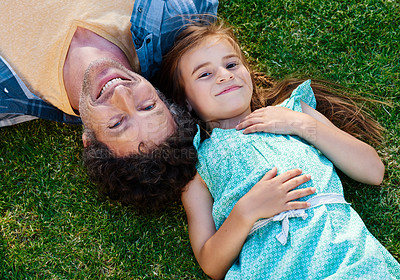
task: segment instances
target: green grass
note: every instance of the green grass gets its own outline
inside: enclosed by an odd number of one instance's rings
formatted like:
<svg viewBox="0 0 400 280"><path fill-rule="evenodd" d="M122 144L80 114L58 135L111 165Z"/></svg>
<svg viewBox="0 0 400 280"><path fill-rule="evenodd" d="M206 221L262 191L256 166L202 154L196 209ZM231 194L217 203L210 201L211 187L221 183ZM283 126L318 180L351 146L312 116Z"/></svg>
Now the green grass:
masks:
<svg viewBox="0 0 400 280"><path fill-rule="evenodd" d="M130 209L98 197L94 186L89 182L81 163L81 128L39 120L0 129L0 279L158 279L207 279L193 257L188 239L185 215L181 205L176 205L160 216L141 216ZM291 75L304 75L332 80L355 90L360 94L393 103L392 107L381 105L373 107L374 115L386 128L385 143L378 149L386 166L386 174L382 186L374 187L360 184L344 178L345 197L361 216L371 232L392 254L396 259L400 261L400 142L399 120L400 116L400 7L398 1L274 1L256 0L252 1L220 0L220 15L233 25L246 53L256 68L275 78L281 78Z"/></svg>

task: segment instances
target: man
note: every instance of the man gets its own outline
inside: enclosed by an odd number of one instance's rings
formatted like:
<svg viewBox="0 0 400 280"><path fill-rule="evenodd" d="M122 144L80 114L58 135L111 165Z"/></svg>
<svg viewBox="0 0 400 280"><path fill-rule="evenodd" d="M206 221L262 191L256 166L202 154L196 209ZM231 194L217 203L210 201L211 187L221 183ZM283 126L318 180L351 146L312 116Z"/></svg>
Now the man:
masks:
<svg viewBox="0 0 400 280"><path fill-rule="evenodd" d="M99 2L94 0L70 0L16 1L6 0L0 2L0 59L0 126L8 125L38 117L72 123L79 123L79 113L84 111L82 122L95 133L97 138L104 143L118 155L124 155L138 151L139 142L159 143L173 131L174 121L168 110L156 93L155 89L142 77L136 74L142 68L144 74L147 78L154 74L162 56L173 41L174 35L184 23L184 18L177 15L204 13L216 14L218 1L212 0L207 1L195 0L188 1L178 0L172 1L152 0L112 0ZM134 106L145 99L154 101L156 111ZM85 92L81 91L85 76L86 83Z"/></svg>
<svg viewBox="0 0 400 280"><path fill-rule="evenodd" d="M39 117L70 123L80 123L79 114L85 126L83 138L85 146L84 160L90 176L98 185L99 190L114 199L143 208L150 205L154 209L164 208L166 203L179 198L187 178L193 177L196 171L192 163L197 159L192 143L194 129L189 119L172 117L170 111L176 115L179 110L170 105L166 106L165 101L145 79L155 74L162 57L172 44L176 34L187 21L183 15L196 14L217 14L218 0L105 0L100 2L93 0L53 0L27 1L1 0L0 8L0 126L9 125ZM160 188L170 188L165 199L154 202L152 198L159 193ZM175 154L183 145L187 148L184 153ZM180 187L171 190L169 185L178 185L182 182ZM175 131L175 127L190 128ZM141 70L144 77L135 74ZM184 131L184 135L177 135L178 131ZM189 166L184 172L181 166ZM162 178L165 173L170 176Z"/></svg>

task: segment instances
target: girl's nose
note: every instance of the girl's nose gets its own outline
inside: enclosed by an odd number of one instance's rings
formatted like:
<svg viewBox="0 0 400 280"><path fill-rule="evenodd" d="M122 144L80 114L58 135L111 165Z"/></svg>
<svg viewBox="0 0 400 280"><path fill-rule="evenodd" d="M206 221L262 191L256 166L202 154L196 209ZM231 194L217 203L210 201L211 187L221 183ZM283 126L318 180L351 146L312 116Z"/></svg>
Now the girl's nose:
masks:
<svg viewBox="0 0 400 280"><path fill-rule="evenodd" d="M131 93L130 89L122 85L118 85L114 90L114 93L111 98L111 104L123 111L129 114L135 107L134 97L132 91Z"/></svg>
<svg viewBox="0 0 400 280"><path fill-rule="evenodd" d="M233 73L225 68L221 68L223 69L220 69L219 74L217 81L219 83L221 83L232 80L234 77Z"/></svg>

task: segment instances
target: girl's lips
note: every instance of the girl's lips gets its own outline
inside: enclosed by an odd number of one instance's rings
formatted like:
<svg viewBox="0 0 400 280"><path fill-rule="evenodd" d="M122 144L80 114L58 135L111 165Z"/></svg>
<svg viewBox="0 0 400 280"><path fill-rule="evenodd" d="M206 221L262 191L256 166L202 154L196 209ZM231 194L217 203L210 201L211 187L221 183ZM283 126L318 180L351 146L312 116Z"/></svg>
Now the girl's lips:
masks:
<svg viewBox="0 0 400 280"><path fill-rule="evenodd" d="M232 86L225 88L225 89L216 95L217 96L225 94L238 89L242 87L239 86Z"/></svg>

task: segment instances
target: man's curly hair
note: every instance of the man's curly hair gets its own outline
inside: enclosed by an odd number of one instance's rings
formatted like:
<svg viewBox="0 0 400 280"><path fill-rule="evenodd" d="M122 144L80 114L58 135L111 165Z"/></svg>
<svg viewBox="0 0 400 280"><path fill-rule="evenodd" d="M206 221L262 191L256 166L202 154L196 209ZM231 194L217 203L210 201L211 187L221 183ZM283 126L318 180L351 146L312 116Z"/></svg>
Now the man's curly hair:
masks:
<svg viewBox="0 0 400 280"><path fill-rule="evenodd" d="M175 133L166 139L163 143L152 149L140 149L144 145L139 146L139 152L125 157L116 157L106 145L97 140L93 132L86 128L85 132L90 136L90 144L83 150L83 160L90 178L97 186L100 193L126 205L131 205L139 211L148 213L162 210L175 202L180 200L181 194L185 186L196 174L197 153L193 145L193 139L196 132L195 124L189 113L176 105L166 102L165 98L160 94L163 100L169 108L173 116L177 126Z"/></svg>

